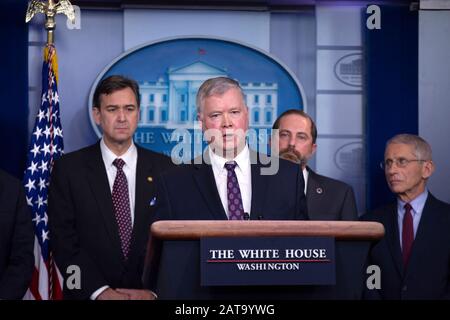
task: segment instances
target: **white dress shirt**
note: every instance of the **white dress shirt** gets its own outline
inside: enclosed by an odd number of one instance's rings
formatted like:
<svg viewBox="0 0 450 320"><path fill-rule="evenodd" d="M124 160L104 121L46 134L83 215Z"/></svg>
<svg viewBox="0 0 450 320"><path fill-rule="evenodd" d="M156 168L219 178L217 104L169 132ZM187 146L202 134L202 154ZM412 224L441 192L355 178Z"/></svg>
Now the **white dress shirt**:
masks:
<svg viewBox="0 0 450 320"><path fill-rule="evenodd" d="M307 190L307 186L309 174L308 169L307 171L306 166L303 170L304 184L305 184L304 189L304 193L306 196Z"/></svg>
<svg viewBox="0 0 450 320"><path fill-rule="evenodd" d="M237 164L235 171L240 188L244 211L250 215L251 209L251 198L252 194L250 154L247 144L242 151L232 160L226 159L217 155L209 147L208 150L212 168L218 192L224 209L228 217L228 209L227 184L227 170L224 166L226 162L235 161Z"/></svg>

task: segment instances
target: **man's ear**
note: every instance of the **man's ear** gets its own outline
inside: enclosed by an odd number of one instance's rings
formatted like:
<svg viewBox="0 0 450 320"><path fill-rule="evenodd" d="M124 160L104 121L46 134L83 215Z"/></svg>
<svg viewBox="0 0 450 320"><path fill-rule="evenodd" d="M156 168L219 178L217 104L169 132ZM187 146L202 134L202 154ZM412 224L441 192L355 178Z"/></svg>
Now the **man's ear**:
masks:
<svg viewBox="0 0 450 320"><path fill-rule="evenodd" d="M315 143L313 143L312 145L312 149L311 158L316 152L317 148L317 144Z"/></svg>
<svg viewBox="0 0 450 320"><path fill-rule="evenodd" d="M100 109L97 107L93 107L92 109L92 113L94 120L97 125L100 125L101 116L100 115Z"/></svg>
<svg viewBox="0 0 450 320"><path fill-rule="evenodd" d="M275 153L279 153L279 129L272 129L271 135L268 138L268 147L272 152L272 148Z"/></svg>
<svg viewBox="0 0 450 320"><path fill-rule="evenodd" d="M197 122L198 120L200 130L204 129L203 128L203 117L202 113L199 113L198 111L197 116Z"/></svg>
<svg viewBox="0 0 450 320"><path fill-rule="evenodd" d="M428 179L433 173L435 169L435 166L433 161L431 160L427 161L424 161L422 169L422 176L424 179Z"/></svg>

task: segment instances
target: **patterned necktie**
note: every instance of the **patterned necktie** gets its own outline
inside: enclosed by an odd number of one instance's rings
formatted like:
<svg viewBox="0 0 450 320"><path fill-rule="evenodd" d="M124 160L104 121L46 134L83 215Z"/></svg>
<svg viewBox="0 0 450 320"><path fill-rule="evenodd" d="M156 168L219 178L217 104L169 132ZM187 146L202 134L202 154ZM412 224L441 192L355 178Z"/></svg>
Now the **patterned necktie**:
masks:
<svg viewBox="0 0 450 320"><path fill-rule="evenodd" d="M112 197L116 221L119 228L119 234L121 242L121 247L123 255L127 260L129 251L131 239L132 229L130 205L128 188L127 179L123 171L123 167L125 163L122 159L118 158L113 161L113 165L117 167L117 172L113 186Z"/></svg>
<svg viewBox="0 0 450 320"><path fill-rule="evenodd" d="M225 163L225 167L227 171L227 190L228 208L228 212L229 220L244 220L244 213L241 195L240 189L236 174L234 169L237 165L236 161L233 161Z"/></svg>
<svg viewBox="0 0 450 320"><path fill-rule="evenodd" d="M414 240L413 219L411 211L412 207L409 203L406 203L404 207L405 208L405 212L403 220L402 241L402 250L403 264L405 270L409 260L412 245Z"/></svg>

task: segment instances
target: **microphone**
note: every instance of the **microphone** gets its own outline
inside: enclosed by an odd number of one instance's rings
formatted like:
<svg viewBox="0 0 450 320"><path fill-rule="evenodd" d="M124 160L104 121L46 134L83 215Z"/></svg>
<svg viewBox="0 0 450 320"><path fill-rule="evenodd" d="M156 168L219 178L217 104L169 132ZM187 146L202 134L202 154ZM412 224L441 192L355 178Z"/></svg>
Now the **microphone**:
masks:
<svg viewBox="0 0 450 320"><path fill-rule="evenodd" d="M243 219L246 220L250 220L250 216L249 213L245 212L244 211Z"/></svg>

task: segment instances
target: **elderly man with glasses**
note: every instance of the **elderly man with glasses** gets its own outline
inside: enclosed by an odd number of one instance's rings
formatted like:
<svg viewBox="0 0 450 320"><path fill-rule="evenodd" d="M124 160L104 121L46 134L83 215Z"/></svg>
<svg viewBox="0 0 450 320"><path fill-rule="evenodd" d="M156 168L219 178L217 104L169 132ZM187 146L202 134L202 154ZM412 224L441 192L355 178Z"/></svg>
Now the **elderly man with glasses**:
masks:
<svg viewBox="0 0 450 320"><path fill-rule="evenodd" d="M428 179L433 173L435 169L430 145L419 136L408 134L399 134L390 139L386 145L384 160L381 164L390 190L397 196L396 202L381 208L363 216L363 220L377 221L383 224L385 228L385 237L373 246L370 255L370 264L379 266L381 271L381 288L368 291L368 297L378 296L382 299L450 299L450 205L435 198L428 190L426 186Z"/></svg>

